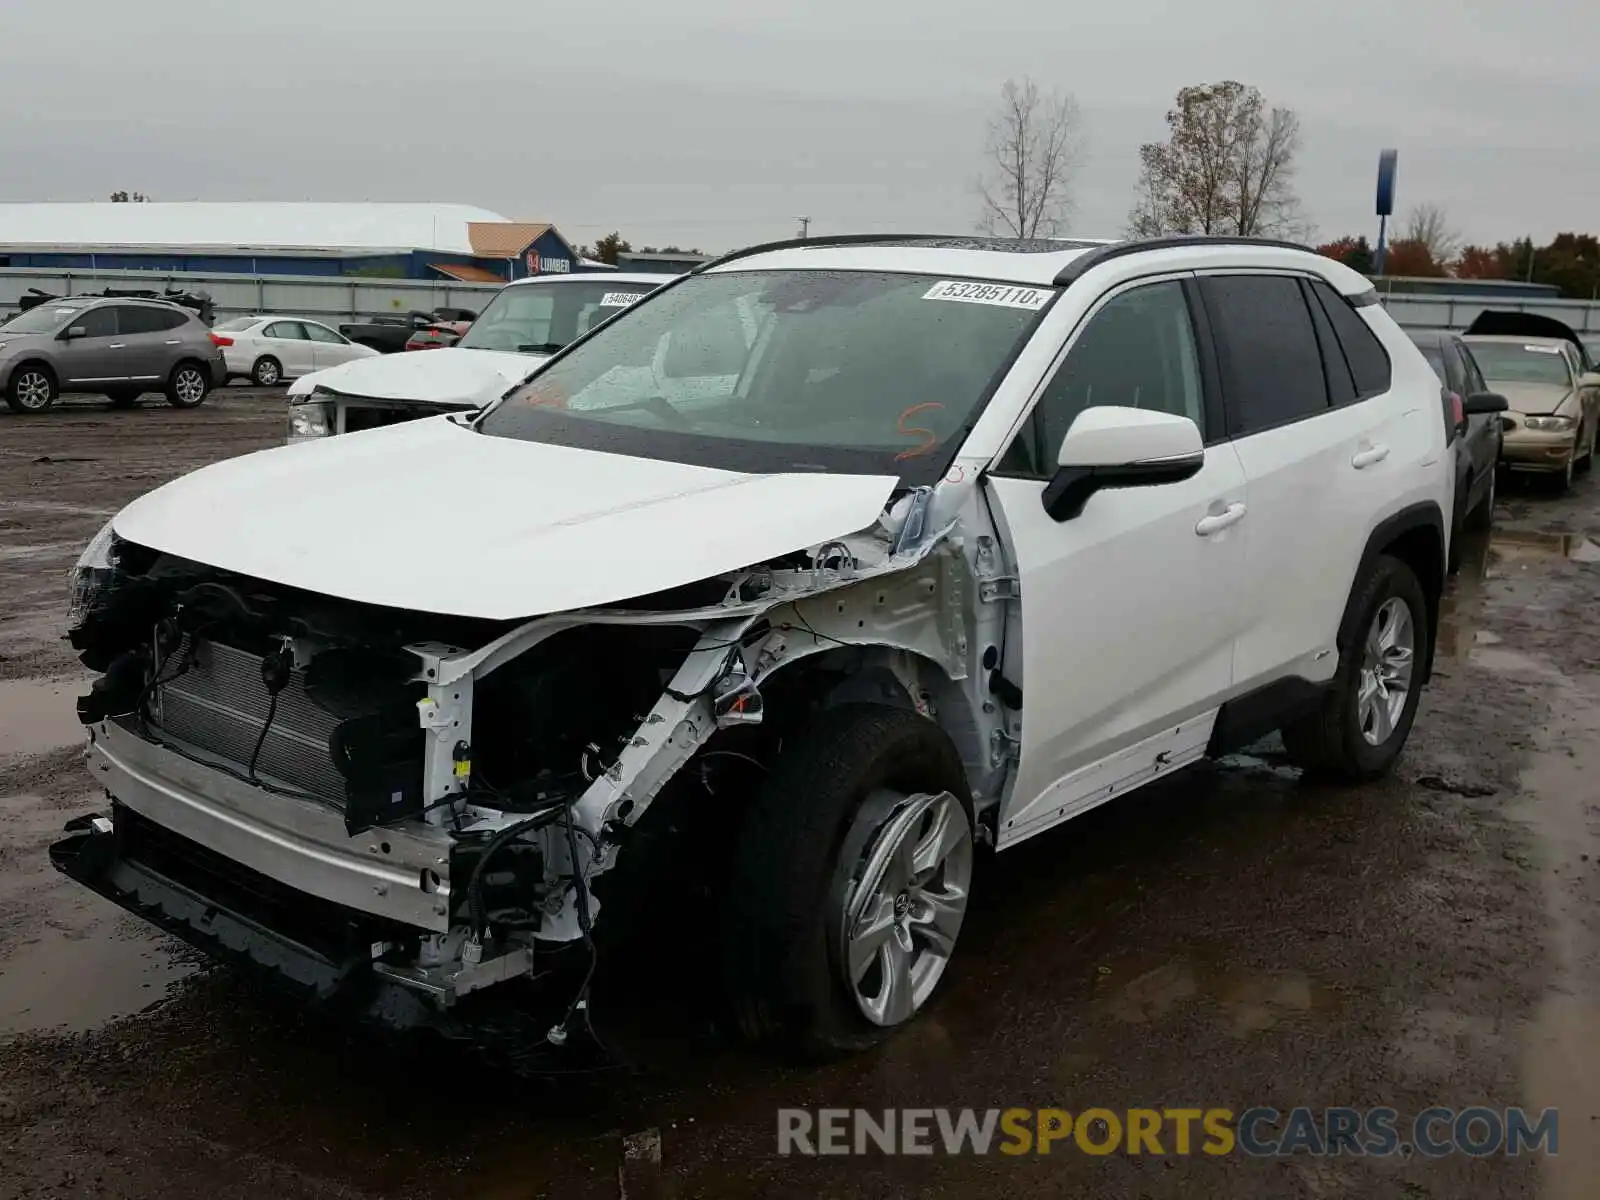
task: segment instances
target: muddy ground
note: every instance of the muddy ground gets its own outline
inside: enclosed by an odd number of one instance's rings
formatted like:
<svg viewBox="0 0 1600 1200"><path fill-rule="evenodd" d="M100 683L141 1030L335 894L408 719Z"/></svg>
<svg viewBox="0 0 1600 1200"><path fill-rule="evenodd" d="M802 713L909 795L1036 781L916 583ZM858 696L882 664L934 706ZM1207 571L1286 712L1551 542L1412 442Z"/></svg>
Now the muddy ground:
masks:
<svg viewBox="0 0 1600 1200"><path fill-rule="evenodd" d="M625 1136L660 1130L660 1171L631 1166L629 1196L1590 1197L1600 1193L1600 980L1595 900L1600 887L1600 488L1586 480L1563 500L1526 486L1503 491L1495 535L1474 541L1447 601L1438 672L1395 778L1347 792L1304 785L1269 753L1193 770L1017 848L986 872L949 986L925 1020L880 1051L823 1069L795 1069L726 1046L706 1031L702 978L678 971L639 1004L660 1008L660 1038L633 1069L528 1082L485 1071L449 1047L380 1044L205 966L48 870L44 849L63 820L98 803L80 766L72 704L78 671L61 640L65 573L82 544L120 503L194 466L276 443L283 429L282 395L235 389L190 413L155 404L121 414L83 403L31 420L0 411L0 1196L233 1197L615 1197ZM775 1155L775 1109L786 1106L1316 1107L1390 1105L1407 1114L1434 1105L1560 1106L1560 1156L1472 1159L1051 1157L795 1159Z"/></svg>

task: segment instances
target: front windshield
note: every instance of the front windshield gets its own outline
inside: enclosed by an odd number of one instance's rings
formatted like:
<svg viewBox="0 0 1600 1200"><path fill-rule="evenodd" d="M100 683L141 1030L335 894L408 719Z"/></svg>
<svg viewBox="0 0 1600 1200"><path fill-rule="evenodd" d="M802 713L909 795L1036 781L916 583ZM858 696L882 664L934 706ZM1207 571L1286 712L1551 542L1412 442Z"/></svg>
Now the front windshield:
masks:
<svg viewBox="0 0 1600 1200"><path fill-rule="evenodd" d="M933 483L944 473L979 410L1056 293L1052 289L894 273L799 271L698 274L658 294L544 368L480 419L485 434L752 472L816 471L896 475L909 486Z"/></svg>
<svg viewBox="0 0 1600 1200"><path fill-rule="evenodd" d="M461 348L551 354L660 285L653 282L622 282L597 275L593 282L568 280L510 285L496 294L457 345Z"/></svg>
<svg viewBox="0 0 1600 1200"><path fill-rule="evenodd" d="M83 306L83 302L63 302L50 301L14 316L0 327L6 334L41 334L57 332Z"/></svg>
<svg viewBox="0 0 1600 1200"><path fill-rule="evenodd" d="M1473 341L1471 345L1472 354L1485 378L1495 383L1529 383L1572 386L1566 358L1558 346L1527 345L1515 343Z"/></svg>

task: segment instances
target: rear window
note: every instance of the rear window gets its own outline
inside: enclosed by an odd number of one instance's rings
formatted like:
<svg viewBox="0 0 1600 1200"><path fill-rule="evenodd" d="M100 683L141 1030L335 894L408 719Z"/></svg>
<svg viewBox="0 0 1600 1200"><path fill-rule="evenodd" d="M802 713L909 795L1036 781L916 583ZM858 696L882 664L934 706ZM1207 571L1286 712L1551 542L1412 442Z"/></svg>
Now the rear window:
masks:
<svg viewBox="0 0 1600 1200"><path fill-rule="evenodd" d="M1382 344L1360 315L1341 295L1325 282L1319 280L1311 282L1310 287L1335 330L1355 384L1358 400L1388 392L1391 385L1391 368L1388 356Z"/></svg>

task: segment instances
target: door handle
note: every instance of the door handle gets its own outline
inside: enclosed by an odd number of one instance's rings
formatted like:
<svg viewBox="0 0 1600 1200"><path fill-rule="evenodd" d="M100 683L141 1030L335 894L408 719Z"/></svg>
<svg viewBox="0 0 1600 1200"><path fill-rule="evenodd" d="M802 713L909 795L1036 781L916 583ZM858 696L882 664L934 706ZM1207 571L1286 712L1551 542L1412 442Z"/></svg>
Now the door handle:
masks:
<svg viewBox="0 0 1600 1200"><path fill-rule="evenodd" d="M1355 469L1362 469L1383 461L1389 456L1390 450L1386 445L1378 445L1359 452L1352 457L1351 464Z"/></svg>
<svg viewBox="0 0 1600 1200"><path fill-rule="evenodd" d="M1243 519L1247 511L1246 505L1242 503L1229 504L1223 512L1202 518L1195 527L1196 534L1204 537L1222 531Z"/></svg>

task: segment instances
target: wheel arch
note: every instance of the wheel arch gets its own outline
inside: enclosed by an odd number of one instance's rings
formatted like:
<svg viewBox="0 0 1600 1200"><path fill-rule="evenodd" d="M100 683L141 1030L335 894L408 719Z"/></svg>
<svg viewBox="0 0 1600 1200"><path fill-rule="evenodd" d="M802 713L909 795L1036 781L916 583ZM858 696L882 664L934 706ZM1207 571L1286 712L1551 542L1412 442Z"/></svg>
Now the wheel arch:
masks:
<svg viewBox="0 0 1600 1200"><path fill-rule="evenodd" d="M1341 652L1361 633L1356 627L1360 616L1354 607L1360 586L1378 557L1388 555L1406 563L1417 577L1427 602L1428 635L1424 658L1422 679L1425 684L1431 676L1442 592L1447 575L1447 523L1437 502L1423 501L1406 507L1386 518L1373 529L1363 550L1338 631L1337 644Z"/></svg>
<svg viewBox="0 0 1600 1200"><path fill-rule="evenodd" d="M0 392L7 390L17 375L25 369L31 367L43 370L60 389L60 376L48 359L37 355L24 358L13 364L4 378L0 378Z"/></svg>

